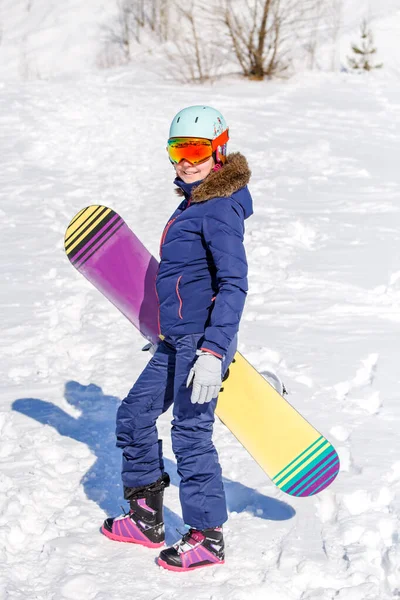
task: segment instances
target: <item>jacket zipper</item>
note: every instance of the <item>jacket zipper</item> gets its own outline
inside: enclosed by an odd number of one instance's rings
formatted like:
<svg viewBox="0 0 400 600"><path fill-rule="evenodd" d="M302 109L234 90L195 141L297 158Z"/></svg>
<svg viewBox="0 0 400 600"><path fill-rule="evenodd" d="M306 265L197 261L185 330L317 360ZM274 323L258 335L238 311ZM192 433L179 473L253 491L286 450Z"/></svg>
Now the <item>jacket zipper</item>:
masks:
<svg viewBox="0 0 400 600"><path fill-rule="evenodd" d="M162 256L162 247L169 229L172 224L176 219L178 217L175 217L168 222L164 229L163 234L162 233L160 244L159 251L160 259ZM160 310L160 305L159 298L156 287L156 282L158 274L159 268L161 267L158 267L157 272L155 279L155 290L157 299L158 309L157 313L158 329L159 337L161 337L161 333Z"/></svg>
<svg viewBox="0 0 400 600"><path fill-rule="evenodd" d="M159 298L156 285L157 276L158 274L159 268L158 266L156 277L155 275L154 284L155 292L157 300L157 308L158 308L157 312L157 316L158 332L159 337L161 337L161 333L160 314L160 305Z"/></svg>
<svg viewBox="0 0 400 600"><path fill-rule="evenodd" d="M160 248L159 253L161 259L162 251L162 247L169 229L170 227L173 223L184 211L185 210L190 206L191 202L191 198L187 201L187 205L182 211L182 212L168 222L165 227L161 238L160 244Z"/></svg>
<svg viewBox="0 0 400 600"><path fill-rule="evenodd" d="M159 251L160 259L162 255L162 247L169 229L172 224L175 220L176 220L177 216L169 221L165 227L161 238Z"/></svg>
<svg viewBox="0 0 400 600"><path fill-rule="evenodd" d="M161 259L162 256L162 247L164 243L165 239L170 227L173 223L178 217L178 215L170 220L165 227L161 238L159 250L159 255ZM179 290L178 288L180 280L182 276L180 276L177 283L176 289L177 293L180 303L180 305L178 313L180 318L183 319L181 309L182 311L182 300L179 294ZM160 305L157 290L156 291L158 306L158 322L159 336L161 337L160 309ZM189 198L186 208L190 207L191 198ZM158 270L157 272L156 278L157 280ZM155 287L156 288L156 284Z"/></svg>

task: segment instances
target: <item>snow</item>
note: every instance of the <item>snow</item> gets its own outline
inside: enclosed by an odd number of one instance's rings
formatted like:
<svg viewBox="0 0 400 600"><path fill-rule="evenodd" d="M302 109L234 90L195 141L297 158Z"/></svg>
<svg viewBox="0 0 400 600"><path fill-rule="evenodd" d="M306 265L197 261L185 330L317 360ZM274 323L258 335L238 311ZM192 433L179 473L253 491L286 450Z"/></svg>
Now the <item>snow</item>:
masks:
<svg viewBox="0 0 400 600"><path fill-rule="evenodd" d="M2 339L0 357L0 600L120 600L130 593L138 600L174 600L184 594L198 600L388 600L400 597L400 493L398 361L400 318L400 172L398 165L400 94L396 48L400 21L397 2L383 1L372 6L377 31L383 31L380 60L391 63L387 70L364 76L328 73L303 74L284 82L245 83L232 79L209 86L175 86L141 67L99 72L93 69L95 31L77 50L72 16L55 30L61 3L6 1L2 3L3 34L0 91L0 254ZM336 446L341 458L341 474L332 486L315 498L292 499L277 489L221 423L215 423L215 439L223 469L230 517L224 528L228 553L225 566L182 575L163 571L154 564L156 551L112 542L98 532L104 516L119 514L123 499L119 477L120 455L114 444L115 410L147 362L141 337L115 309L71 267L63 251L63 235L72 216L87 204L104 203L119 212L156 256L162 228L177 204L172 188L173 173L164 150L170 119L182 106L201 102L220 107L231 127L230 151L241 150L251 165L255 215L247 222L246 239L250 289L241 327L240 350L261 373L278 372L289 392L288 400ZM24 36L44 21L49 28L36 37L35 60L50 77L60 54L46 42L74 30L63 46L65 58L57 78L15 77ZM162 416L159 427L172 484L166 493L167 544L175 541L183 529L178 494L176 467L169 436L171 414ZM111 9L108 1L97 5L68 0L61 10L82 12L102 24ZM361 2L346 13L345 36L353 37L358 28ZM28 5L48 18L34 21L23 13Z"/></svg>
<svg viewBox="0 0 400 600"><path fill-rule="evenodd" d="M170 118L179 107L202 100L221 107L231 125L230 151L240 150L250 159L255 215L248 221L246 241L250 272L250 290L241 328L240 349L261 372L278 371L290 393L288 400L333 441L341 456L342 472L332 487L314 499L292 499L276 489L221 423L216 424L215 438L223 468L230 514L226 527L227 559L225 567L184 576L187 592L196 599L235 598L383 600L399 596L399 425L397 358L400 316L399 262L400 188L397 153L400 107L400 84L379 78L342 75L310 75L282 83L228 84L177 89L155 82L148 89L124 70L75 80L3 84L0 102L2 251L1 266L2 341L0 487L2 598L118 599L132 589L137 599L176 598L181 594L181 578L153 565L156 554L146 549L114 543L101 536L98 529L106 515L118 514L123 501L119 477L120 454L114 447L115 409L147 361L138 332L70 266L63 252L63 233L73 214L89 203L106 203L119 212L156 255L160 233L176 202L171 184L173 174L163 151ZM170 414L161 418L160 429L173 484L166 494L167 543L173 543L182 529L175 462L169 440Z"/></svg>
<svg viewBox="0 0 400 600"><path fill-rule="evenodd" d="M74 78L100 68L121 64L122 58L121 50L115 42L121 33L120 10L121 0L34 0L3 0L0 4L0 77L4 80L46 80L61 77ZM400 70L400 55L398 49L398 42L400 34L400 9L399 0L323 0L324 8L318 9L323 16L316 20L318 45L315 60L315 68L323 70L339 69L347 66L347 57L351 52L351 45L360 41L360 25L365 17L371 26L377 50L376 63L383 62L385 74L398 78ZM175 77L177 67L186 65L176 55L181 52L173 42L180 39L181 44L188 33L188 45L193 37L189 25L182 17L182 11L177 10L173 2L169 2L169 30L172 43L162 45L145 31L141 35L142 44L132 43L131 51L132 61L130 68L147 82L150 72L161 81ZM221 56L210 51L217 41L223 52L226 32L222 33L214 5L207 14L202 0L193 0L196 8L197 27L201 34L206 61L220 62ZM302 38L302 31L309 26L301 22L295 29L288 51L297 68L303 68L310 58L304 50L310 40ZM221 67L223 73L235 71L236 66L228 57L228 63ZM166 55L176 56L174 62L167 60ZM235 0L236 6L245 0Z"/></svg>

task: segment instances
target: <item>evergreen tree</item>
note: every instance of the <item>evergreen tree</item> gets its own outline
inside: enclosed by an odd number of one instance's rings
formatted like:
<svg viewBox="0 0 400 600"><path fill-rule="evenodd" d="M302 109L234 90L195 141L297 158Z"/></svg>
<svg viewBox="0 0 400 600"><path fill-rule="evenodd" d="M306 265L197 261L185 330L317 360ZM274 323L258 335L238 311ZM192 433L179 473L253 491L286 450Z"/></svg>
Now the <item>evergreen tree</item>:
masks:
<svg viewBox="0 0 400 600"><path fill-rule="evenodd" d="M374 45L373 35L371 29L368 28L367 22L364 18L360 27L361 41L359 45L355 44L352 45L352 50L355 56L349 57L347 58L349 66L353 69L360 70L370 71L374 69L382 68L383 64L372 64L372 58L375 53L376 55L377 50Z"/></svg>

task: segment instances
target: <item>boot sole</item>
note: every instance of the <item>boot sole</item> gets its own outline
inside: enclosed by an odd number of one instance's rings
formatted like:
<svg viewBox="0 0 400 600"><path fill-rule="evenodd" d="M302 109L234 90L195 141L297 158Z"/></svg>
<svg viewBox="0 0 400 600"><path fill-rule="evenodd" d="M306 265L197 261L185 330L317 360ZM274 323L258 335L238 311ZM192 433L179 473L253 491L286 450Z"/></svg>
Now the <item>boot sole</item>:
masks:
<svg viewBox="0 0 400 600"><path fill-rule="evenodd" d="M205 564L193 567L189 567L185 568L181 567L178 567L171 565L159 558L156 561L159 566L167 570L173 571L176 572L185 572L192 571L206 567L213 566L221 565L225 563L225 561L220 561L213 563Z"/></svg>
<svg viewBox="0 0 400 600"><path fill-rule="evenodd" d="M164 546L165 542L156 543L149 541L141 540L137 540L133 538L123 537L125 536L120 536L109 531L103 526L101 528L101 533L111 540L116 541L128 543L132 543L146 547L151 548L159 548Z"/></svg>

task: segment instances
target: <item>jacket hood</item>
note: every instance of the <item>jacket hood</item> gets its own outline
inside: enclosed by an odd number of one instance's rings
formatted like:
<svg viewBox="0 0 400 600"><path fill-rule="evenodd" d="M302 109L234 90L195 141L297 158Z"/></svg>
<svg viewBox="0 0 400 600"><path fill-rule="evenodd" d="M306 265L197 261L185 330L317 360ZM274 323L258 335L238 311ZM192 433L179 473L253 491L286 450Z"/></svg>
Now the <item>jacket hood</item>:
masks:
<svg viewBox="0 0 400 600"><path fill-rule="evenodd" d="M246 159L240 152L228 154L226 162L224 166L216 171L212 171L204 180L192 183L186 183L177 177L174 182L178 187L177 193L191 199L191 204L204 202L213 198L221 198L230 197L235 194L235 199L242 205L246 218L253 213L251 197L246 187L250 180L251 173ZM244 187L243 193L234 194Z"/></svg>

